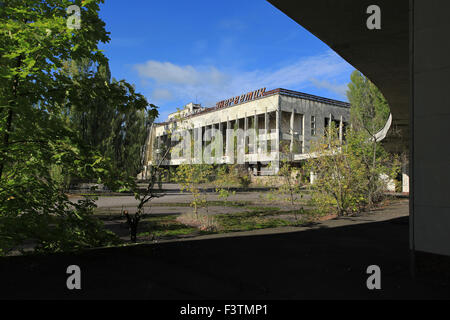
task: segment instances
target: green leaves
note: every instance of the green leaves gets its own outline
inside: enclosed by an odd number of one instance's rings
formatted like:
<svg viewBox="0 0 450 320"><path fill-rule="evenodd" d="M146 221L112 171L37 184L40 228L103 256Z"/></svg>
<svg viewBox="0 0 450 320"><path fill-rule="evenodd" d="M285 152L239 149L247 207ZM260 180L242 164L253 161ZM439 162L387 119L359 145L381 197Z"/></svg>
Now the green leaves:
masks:
<svg viewBox="0 0 450 320"><path fill-rule="evenodd" d="M194 207L194 213L197 214L197 210L199 206L205 206L207 203L206 198L206 194L202 194L201 184L208 182L213 170L213 166L205 164L192 164L188 163L182 164L177 167L175 181L181 185L181 191L187 191L191 193L192 197L191 206Z"/></svg>
<svg viewBox="0 0 450 320"><path fill-rule="evenodd" d="M316 178L311 186L312 196L312 202L321 212L328 213L333 210L342 215L358 212L365 208L370 208L376 203L382 200L386 187L386 180L382 179L383 174L393 178L399 167L398 160L384 151L379 143L369 141L365 132L351 130L347 133L346 142L341 144L338 138L337 129L332 126L329 135L318 140L312 144L311 149L319 157L308 159L306 169L315 174Z"/></svg>
<svg viewBox="0 0 450 320"><path fill-rule="evenodd" d="M2 255L28 240L40 250L57 251L106 244L113 240L98 221L92 217L92 203L88 201L77 204L71 203L63 191L70 182L67 177L79 179L93 179L108 173L108 165L106 159L83 143L67 115L68 101L75 100L88 91L82 92L91 82L78 82L68 76L64 66L66 61L85 59L103 64L107 59L97 50L98 42L110 40L104 24L98 16L100 0L86 1L82 11L83 27L79 30L68 30L66 23L66 8L75 2L66 0L9 0L0 12L0 117L0 247ZM74 3L81 5L81 0ZM99 95L106 93L102 90Z"/></svg>
<svg viewBox="0 0 450 320"><path fill-rule="evenodd" d="M100 168L94 172L105 177L108 175L108 185L112 190L122 186L117 181L129 180L130 176L134 177L142 171L143 161L143 149L149 125L157 114L156 105L149 105L145 97L135 92L133 86L124 80L119 81L111 80L111 75L108 63L97 65L87 59L82 59L78 61L64 61L64 76L75 84L70 89L65 104L65 111L67 119L71 124L78 138L86 146L98 154L103 156L105 161L109 163L107 169Z"/></svg>
<svg viewBox="0 0 450 320"><path fill-rule="evenodd" d="M347 96L351 105L350 114L351 112L351 119L354 129L366 131L372 136L383 128L389 116L390 110L389 105L380 91L372 82L358 71L356 69L351 75L351 81L348 86Z"/></svg>
<svg viewBox="0 0 450 320"><path fill-rule="evenodd" d="M294 167L292 163L286 158L282 160L280 168L278 175L282 178L283 182L275 191L278 195L285 197L285 201L289 201L293 206L298 200L295 195L300 193L301 188L300 179L300 173L298 169Z"/></svg>

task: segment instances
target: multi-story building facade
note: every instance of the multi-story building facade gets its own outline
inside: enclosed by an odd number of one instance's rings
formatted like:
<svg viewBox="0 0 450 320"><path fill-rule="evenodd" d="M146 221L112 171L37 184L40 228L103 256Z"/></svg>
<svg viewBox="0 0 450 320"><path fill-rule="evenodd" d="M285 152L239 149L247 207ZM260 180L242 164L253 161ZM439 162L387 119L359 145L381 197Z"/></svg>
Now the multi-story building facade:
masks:
<svg viewBox="0 0 450 320"><path fill-rule="evenodd" d="M257 175L269 175L277 173L282 155L288 153L291 161L299 162L307 158L311 141L324 134L328 125L333 122L339 129L339 134L341 139L350 120L350 104L344 102L284 89L275 89L267 92L264 88L219 102L213 108L206 108L190 103L180 110L170 115L166 122L153 124L148 135L145 154L145 163L150 166L160 162L166 166L175 166L184 163L240 163L252 168ZM146 176L145 169L142 177ZM173 147L167 152L169 146Z"/></svg>

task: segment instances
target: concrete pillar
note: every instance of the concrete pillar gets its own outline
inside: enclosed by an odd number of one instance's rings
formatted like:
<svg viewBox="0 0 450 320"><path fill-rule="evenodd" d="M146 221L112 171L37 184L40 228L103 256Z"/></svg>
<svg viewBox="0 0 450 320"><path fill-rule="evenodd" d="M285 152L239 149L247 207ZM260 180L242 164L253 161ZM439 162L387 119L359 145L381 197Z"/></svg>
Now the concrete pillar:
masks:
<svg viewBox="0 0 450 320"><path fill-rule="evenodd" d="M409 184L409 164L406 164L402 165L402 192L407 193L411 192L410 191Z"/></svg>
<svg viewBox="0 0 450 320"><path fill-rule="evenodd" d="M256 154L258 153L258 145L257 147L258 141L258 118L255 109L254 118L254 130L253 153Z"/></svg>
<svg viewBox="0 0 450 320"><path fill-rule="evenodd" d="M244 122L244 150L245 154L247 154L247 150L248 146L247 142L248 132L248 122L247 113L245 113Z"/></svg>
<svg viewBox="0 0 450 320"><path fill-rule="evenodd" d="M206 141L205 141L207 138L207 127L206 122L205 124L201 126L201 134L200 136L202 140L202 158L201 158L204 163L207 160L203 158L205 157L204 156L206 147Z"/></svg>
<svg viewBox="0 0 450 320"><path fill-rule="evenodd" d="M278 153L280 149L281 131L281 125L280 116L281 112L282 111L278 110L276 112L276 133L277 131L276 138L276 144L275 149Z"/></svg>
<svg viewBox="0 0 450 320"><path fill-rule="evenodd" d="M190 158L188 159L188 163L191 163L192 160L195 156L195 148L193 144L195 143L194 131L195 129L191 128L193 129L189 129L189 133L188 138L190 139L188 143L188 147L190 148L189 154L190 152Z"/></svg>
<svg viewBox="0 0 450 320"><path fill-rule="evenodd" d="M215 135L214 128L215 130L215 125L213 122L210 126L209 130L210 130L209 138L210 154L210 158L209 162L212 163L213 163L217 153L216 147L214 139L215 139ZM213 154L213 149L214 151L214 157Z"/></svg>
<svg viewBox="0 0 450 320"><path fill-rule="evenodd" d="M209 140L210 138L210 143L213 144L213 140L215 137L215 133L214 128L215 130L215 125L213 122L210 126L210 133Z"/></svg>
<svg viewBox="0 0 450 320"><path fill-rule="evenodd" d="M226 128L226 135L225 150L225 154L227 161L227 163L231 163L231 141L231 136L232 132L230 124L229 118L227 115Z"/></svg>
<svg viewBox="0 0 450 320"><path fill-rule="evenodd" d="M306 113L302 115L302 138L301 136L302 144L302 149L301 151L303 155L305 152L305 123Z"/></svg>
<svg viewBox="0 0 450 320"><path fill-rule="evenodd" d="M295 109L293 109L291 113L290 122L290 131L291 137L290 146L290 150L291 154L293 152L294 142L294 125L295 113Z"/></svg>
<svg viewBox="0 0 450 320"><path fill-rule="evenodd" d="M411 237L411 245L413 250L421 251L450 256L450 150L449 145L450 127L449 96L448 89L450 85L450 46L447 40L450 30L450 21L447 16L450 9L450 0L437 0L430 2L413 0L411 11L413 15L412 40L412 48L410 52L412 56L412 97L411 112L412 148L411 186L412 211L410 215Z"/></svg>
<svg viewBox="0 0 450 320"><path fill-rule="evenodd" d="M238 135L239 125L239 121L238 114L236 114L235 124L236 130L234 133L233 138L233 149L234 147L234 141L236 137L236 147L233 152L233 158L235 154L236 156L236 157L232 159L237 162L239 157L239 153L243 151L239 149L241 148L240 143Z"/></svg>
<svg viewBox="0 0 450 320"><path fill-rule="evenodd" d="M332 119L332 115L330 112L329 117L329 134L331 134ZM331 135L330 136L331 138Z"/></svg>
<svg viewBox="0 0 450 320"><path fill-rule="evenodd" d="M272 165L273 174L277 174L279 170L280 155L280 151L281 133L282 135L281 128L281 123L280 119L281 115L280 105L278 105L278 108L276 112L276 133L275 146L273 146L273 143L271 143L272 147L275 152L275 157L272 161L271 165ZM278 104L280 103L279 101Z"/></svg>
<svg viewBox="0 0 450 320"><path fill-rule="evenodd" d="M223 127L222 122L219 122L218 127L218 131L216 136L215 137L216 141L217 140L216 144L217 148L216 155L216 163L223 163L223 142L224 144L223 137L223 131L222 133Z"/></svg>
<svg viewBox="0 0 450 320"><path fill-rule="evenodd" d="M310 173L310 183L313 184L314 184L315 181L317 176L316 173L315 174L312 170Z"/></svg>
<svg viewBox="0 0 450 320"><path fill-rule="evenodd" d="M339 128L339 140L342 145L343 137L343 118L341 115L340 119Z"/></svg>
<svg viewBox="0 0 450 320"><path fill-rule="evenodd" d="M194 128L194 163L200 163L202 160L202 150L203 152L202 146L203 142L202 135L202 127L201 125L198 127Z"/></svg>
<svg viewBox="0 0 450 320"><path fill-rule="evenodd" d="M199 137L201 140L201 150L200 161L201 163L205 161L204 157L203 159L203 155L205 148L205 141L206 129L206 125L201 124L200 128Z"/></svg>
<svg viewBox="0 0 450 320"><path fill-rule="evenodd" d="M269 119L267 111L267 106L265 109L265 136L264 141L265 139L264 148L266 153L269 152L271 151L269 149L268 151L268 147L269 131Z"/></svg>

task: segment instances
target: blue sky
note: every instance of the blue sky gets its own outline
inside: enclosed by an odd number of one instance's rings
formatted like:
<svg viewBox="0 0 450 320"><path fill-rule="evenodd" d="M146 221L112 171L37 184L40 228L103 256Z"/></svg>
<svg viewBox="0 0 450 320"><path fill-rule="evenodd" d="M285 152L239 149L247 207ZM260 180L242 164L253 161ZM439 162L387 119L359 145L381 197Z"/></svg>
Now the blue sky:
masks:
<svg viewBox="0 0 450 320"><path fill-rule="evenodd" d="M266 1L262 0L196 0L192 1L180 0L157 1L153 0L106 0L101 8L100 15L105 22L107 31L111 32L111 43L99 45L109 59L113 77L135 84L137 91L145 95L149 102L159 106L160 120L166 120L167 114L190 102L197 102L207 107L213 106L218 101L264 87L268 90L279 87L346 101L345 91L353 68L323 43Z"/></svg>

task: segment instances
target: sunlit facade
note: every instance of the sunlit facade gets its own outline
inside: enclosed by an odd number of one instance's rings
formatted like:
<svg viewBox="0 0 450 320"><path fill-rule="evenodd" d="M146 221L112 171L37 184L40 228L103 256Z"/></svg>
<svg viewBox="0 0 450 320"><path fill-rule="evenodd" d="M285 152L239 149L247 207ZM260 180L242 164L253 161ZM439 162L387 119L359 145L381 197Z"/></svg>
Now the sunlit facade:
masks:
<svg viewBox="0 0 450 320"><path fill-rule="evenodd" d="M145 162L147 166L161 163L164 166L175 166L185 163L207 163L228 164L237 163L246 165L257 175L272 175L277 173L282 154L289 153L291 161L298 162L307 158L311 140L323 135L326 127L333 122L339 129L339 135L341 140L350 119L350 107L349 103L279 88L267 92L264 88L219 102L213 108L203 108L199 105L190 103L177 112L171 114L166 122L153 124L148 136L145 153ZM142 176L146 176L145 169Z"/></svg>

